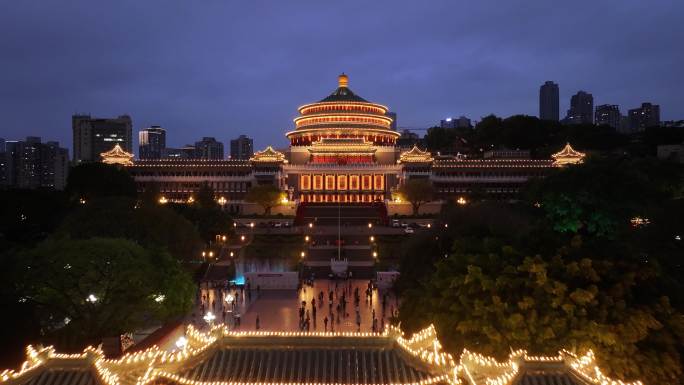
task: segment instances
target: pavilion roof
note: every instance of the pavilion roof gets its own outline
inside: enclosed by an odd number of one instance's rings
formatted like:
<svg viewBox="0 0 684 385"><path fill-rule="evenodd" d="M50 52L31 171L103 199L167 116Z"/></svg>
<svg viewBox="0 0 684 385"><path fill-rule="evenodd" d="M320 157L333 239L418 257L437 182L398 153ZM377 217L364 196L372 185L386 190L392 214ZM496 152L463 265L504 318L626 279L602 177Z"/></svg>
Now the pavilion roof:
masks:
<svg viewBox="0 0 684 385"><path fill-rule="evenodd" d="M408 151L403 152L400 156L400 163L413 163L418 162L423 163L432 162L433 158L430 152L419 149L415 144L412 149Z"/></svg>
<svg viewBox="0 0 684 385"><path fill-rule="evenodd" d="M123 150L118 143L110 150L99 154L103 163L110 164L133 165L132 159L134 155Z"/></svg>
<svg viewBox="0 0 684 385"><path fill-rule="evenodd" d="M285 155L282 153L273 149L272 146L268 146L267 148L262 151L256 152L250 159L250 161L255 162L286 162Z"/></svg>
<svg viewBox="0 0 684 385"><path fill-rule="evenodd" d="M556 153L551 156L554 160L554 165L561 166L569 164L575 164L582 163L584 158L587 154L574 150L569 143L567 143L562 150Z"/></svg>

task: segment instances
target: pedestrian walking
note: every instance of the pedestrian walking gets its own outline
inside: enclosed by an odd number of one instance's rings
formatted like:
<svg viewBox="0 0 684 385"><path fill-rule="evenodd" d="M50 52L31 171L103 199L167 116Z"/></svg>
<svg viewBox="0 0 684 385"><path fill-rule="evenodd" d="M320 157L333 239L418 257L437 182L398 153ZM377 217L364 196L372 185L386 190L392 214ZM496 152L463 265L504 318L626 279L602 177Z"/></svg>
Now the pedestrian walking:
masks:
<svg viewBox="0 0 684 385"><path fill-rule="evenodd" d="M256 330L260 330L260 319L258 314L257 313L256 320Z"/></svg>

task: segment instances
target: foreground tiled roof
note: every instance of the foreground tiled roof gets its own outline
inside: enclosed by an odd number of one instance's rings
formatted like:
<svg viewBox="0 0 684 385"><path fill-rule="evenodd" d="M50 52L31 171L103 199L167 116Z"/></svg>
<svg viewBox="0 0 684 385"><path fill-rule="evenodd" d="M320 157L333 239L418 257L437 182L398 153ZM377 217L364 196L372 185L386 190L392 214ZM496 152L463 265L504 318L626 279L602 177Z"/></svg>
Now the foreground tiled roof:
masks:
<svg viewBox="0 0 684 385"><path fill-rule="evenodd" d="M523 374L515 383L517 385L582 385L587 383L577 378L566 372L532 372Z"/></svg>
<svg viewBox="0 0 684 385"><path fill-rule="evenodd" d="M23 384L28 385L95 385L100 383L96 378L93 371L89 368L77 368L75 369L47 369L43 370L38 374L32 377L26 382Z"/></svg>
<svg viewBox="0 0 684 385"><path fill-rule="evenodd" d="M27 349L27 360L18 371L5 371L0 374L0 382L9 385L298 385L366 384L371 385L437 385L584 385L629 384L608 379L597 366L592 351L581 357L567 351L561 351L556 357L530 357L523 351L512 352L507 363L464 350L458 362L449 354L443 352L432 326L405 339L399 329L390 327L381 333L311 332L232 332L220 325L203 334L188 326L181 348L166 352L156 346L115 359L106 359L100 349L87 348L82 354L68 355L58 354L51 348ZM630 384L642 385L638 381Z"/></svg>
<svg viewBox="0 0 684 385"><path fill-rule="evenodd" d="M236 382L297 383L381 384L388 383L411 383L430 378L429 374L407 363L394 348L334 348L286 348L277 350L265 348L230 348L218 350L207 359L180 376L191 380L205 382L221 381Z"/></svg>

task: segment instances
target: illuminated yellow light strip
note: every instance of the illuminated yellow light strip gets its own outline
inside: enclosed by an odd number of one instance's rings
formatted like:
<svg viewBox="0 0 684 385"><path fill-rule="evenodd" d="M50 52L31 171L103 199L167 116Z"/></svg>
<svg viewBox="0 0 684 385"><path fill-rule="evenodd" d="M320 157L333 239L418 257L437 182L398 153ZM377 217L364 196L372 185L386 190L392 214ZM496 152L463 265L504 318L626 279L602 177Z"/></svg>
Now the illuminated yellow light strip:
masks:
<svg viewBox="0 0 684 385"><path fill-rule="evenodd" d="M305 114L309 109L317 107L340 106L350 106L364 108L380 109L384 113L390 110L387 106L376 103L366 102L368 103L358 102L332 101L330 102L319 102L306 104L299 107L298 110L301 114Z"/></svg>
<svg viewBox="0 0 684 385"><path fill-rule="evenodd" d="M566 350L561 350L557 356L530 356L523 350L512 352L507 362L499 362L493 358L474 353L464 349L458 366L450 354L441 352L441 345L437 339L434 325L412 335L410 339L404 339L401 329L389 325L382 333L362 332L284 332L262 331L229 331L225 325L216 325L208 333L203 333L188 325L186 333L190 343L183 349L170 352L160 350L156 345L141 352L129 353L116 360L104 358L102 351L91 347L86 348L82 354L57 354L51 346L37 351L31 346L27 346L27 359L18 371L6 370L0 373L0 382L5 382L27 374L50 359L75 360L84 360L91 356L98 375L106 385L121 385L120 375L144 368L144 373L136 380L136 385L144 385L158 378L164 378L178 382L184 385L304 385L300 383L214 382L203 382L191 380L172 373L165 372L157 366L169 363L179 363L196 356L213 347L217 348L224 345L217 343L220 337L308 337L312 338L345 337L351 338L368 337L393 338L404 351L443 373L419 382L411 382L394 385L429 385L441 382L446 382L452 385L460 384L459 374L462 373L474 384L473 373L478 373L481 368L489 368L501 371L483 377L486 385L509 385L520 369L518 361L529 362L565 362L568 368L592 384L601 385L643 385L641 381L624 382L606 377L596 365L594 354L591 350L580 358Z"/></svg>
<svg viewBox="0 0 684 385"><path fill-rule="evenodd" d="M297 127L302 127L306 125L315 124L348 123L374 123L389 127L393 119L387 117L364 114L325 114L327 115L304 116L295 118L293 120Z"/></svg>

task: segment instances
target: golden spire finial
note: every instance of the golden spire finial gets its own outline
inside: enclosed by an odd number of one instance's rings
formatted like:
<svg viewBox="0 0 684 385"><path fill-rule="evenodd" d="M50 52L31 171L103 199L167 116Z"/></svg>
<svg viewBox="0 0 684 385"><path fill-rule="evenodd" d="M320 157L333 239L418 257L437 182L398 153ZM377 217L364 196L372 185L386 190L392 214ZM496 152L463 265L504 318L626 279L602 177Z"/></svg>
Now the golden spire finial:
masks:
<svg viewBox="0 0 684 385"><path fill-rule="evenodd" d="M348 77L346 74L342 73L342 74L338 76L338 83L339 87L347 87L348 85Z"/></svg>

